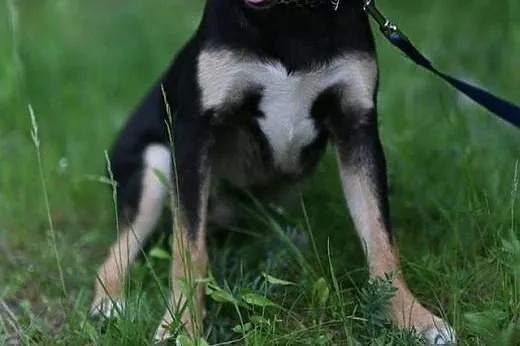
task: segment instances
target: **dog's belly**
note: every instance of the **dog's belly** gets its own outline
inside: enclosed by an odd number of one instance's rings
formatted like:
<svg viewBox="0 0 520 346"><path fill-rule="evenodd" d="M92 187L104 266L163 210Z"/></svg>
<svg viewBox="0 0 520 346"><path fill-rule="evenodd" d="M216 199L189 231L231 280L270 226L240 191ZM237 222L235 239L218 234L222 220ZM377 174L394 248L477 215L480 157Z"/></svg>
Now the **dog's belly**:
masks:
<svg viewBox="0 0 520 346"><path fill-rule="evenodd" d="M227 228L243 221L246 216L241 208L236 207L247 200L241 191L246 191L253 194L257 200L268 205L272 204L285 208L292 208L298 194L300 183L305 175L306 171L302 170L295 174L288 174L282 171L274 165L271 150L266 145L267 139L262 135L260 127L256 126L229 128L215 135L210 156L212 176L210 198L208 213L210 223L221 228Z"/></svg>
<svg viewBox="0 0 520 346"><path fill-rule="evenodd" d="M211 150L211 166L213 178L212 185L222 182L235 188L244 189L254 186L268 185L271 181L275 179L277 174L271 161L270 154L258 130L254 131L250 128L236 127L238 128L227 128L216 133Z"/></svg>

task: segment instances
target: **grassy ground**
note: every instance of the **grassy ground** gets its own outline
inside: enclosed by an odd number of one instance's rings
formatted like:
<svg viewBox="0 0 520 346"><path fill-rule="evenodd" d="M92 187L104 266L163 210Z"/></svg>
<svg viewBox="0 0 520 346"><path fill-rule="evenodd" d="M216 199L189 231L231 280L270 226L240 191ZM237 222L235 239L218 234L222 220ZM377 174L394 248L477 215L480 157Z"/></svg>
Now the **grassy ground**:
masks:
<svg viewBox="0 0 520 346"><path fill-rule="evenodd" d="M92 292L93 276L115 234L110 190L100 180L104 164L104 152L132 107L195 27L203 1L143 1L5 0L0 7L0 344L18 340L26 344L104 344L147 345L162 311L161 291L167 286L168 262L158 243L133 269L129 286L130 308L120 320L108 326L104 333L85 320ZM411 287L427 306L443 313L459 332L462 345L515 345L520 339L520 237L519 176L520 140L517 131L485 113L439 81L410 64L384 42L379 41L382 82L380 104L382 136L388 159L393 224L401 251L403 269ZM411 336L392 329L379 313L390 288L386 286L367 286L362 252L345 210L332 157L327 158L303 195L309 223L302 217L291 218L280 225L310 231L317 246L307 245L301 252L282 240L276 225L260 222L238 246L230 240L212 251L212 270L216 292L209 296L208 341L212 343L235 340L240 344L354 344L417 344ZM380 0L379 4L435 62L512 100L519 101L520 24L514 14L520 13L520 3L514 0L434 1ZM42 169L40 173L29 110L27 105L32 104L38 129ZM262 277L263 272L291 281L296 285L277 285ZM42 176L48 196L49 212L46 207ZM276 305L267 304L265 296Z"/></svg>

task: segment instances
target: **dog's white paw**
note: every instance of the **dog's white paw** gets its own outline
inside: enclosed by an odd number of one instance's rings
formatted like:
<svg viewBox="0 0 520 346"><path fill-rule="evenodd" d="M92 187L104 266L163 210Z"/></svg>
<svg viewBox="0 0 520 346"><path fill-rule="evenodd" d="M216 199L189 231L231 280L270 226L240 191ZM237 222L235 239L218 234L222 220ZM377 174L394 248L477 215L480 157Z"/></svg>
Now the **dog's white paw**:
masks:
<svg viewBox="0 0 520 346"><path fill-rule="evenodd" d="M94 304L90 311L90 315L96 318L111 319L120 316L124 308L124 304L121 300L108 299L104 299L99 302Z"/></svg>
<svg viewBox="0 0 520 346"><path fill-rule="evenodd" d="M154 343L158 343L172 339L174 336L168 328L167 329L168 325L163 322L157 329L153 337Z"/></svg>
<svg viewBox="0 0 520 346"><path fill-rule="evenodd" d="M453 345L457 343L456 337L456 333L454 329L450 327L447 323L441 320L441 321L432 326L423 332L423 336L430 345Z"/></svg>

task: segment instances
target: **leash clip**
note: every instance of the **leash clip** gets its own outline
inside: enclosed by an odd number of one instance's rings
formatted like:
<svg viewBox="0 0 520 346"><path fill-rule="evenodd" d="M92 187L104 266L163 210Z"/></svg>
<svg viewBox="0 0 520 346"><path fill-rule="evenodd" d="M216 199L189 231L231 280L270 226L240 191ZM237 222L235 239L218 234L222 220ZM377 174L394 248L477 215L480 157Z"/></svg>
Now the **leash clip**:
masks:
<svg viewBox="0 0 520 346"><path fill-rule="evenodd" d="M401 34L399 30L395 24L394 24L380 12L377 8L375 4L375 0L366 0L363 6L363 10L373 18L379 25L380 29L385 36L389 38L396 34Z"/></svg>

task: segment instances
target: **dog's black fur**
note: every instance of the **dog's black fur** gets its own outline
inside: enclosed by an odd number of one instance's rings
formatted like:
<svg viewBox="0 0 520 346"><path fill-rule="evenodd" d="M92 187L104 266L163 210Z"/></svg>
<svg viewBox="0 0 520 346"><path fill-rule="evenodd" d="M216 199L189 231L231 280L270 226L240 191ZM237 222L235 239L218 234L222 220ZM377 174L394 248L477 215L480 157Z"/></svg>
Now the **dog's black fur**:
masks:
<svg viewBox="0 0 520 346"><path fill-rule="evenodd" d="M183 173L197 170L197 163L192 159L198 156L197 150L209 145L210 137L226 136L232 127L245 127L256 137L263 153L262 157L266 165L270 164L268 143L263 139L255 119L263 116L258 107L261 97L261 90L250 90L240 103L229 106L218 120L213 120L215 109L202 110L200 103L200 87L197 83L197 58L201 50L216 48L244 52L265 61L274 60L281 61L285 68L291 73L316 69L337 57L351 53L362 53L375 57L375 47L369 24L362 8L361 1L348 1L349 6L343 6L336 12L329 6L312 9L298 9L297 13L290 7L274 7L268 10L251 9L242 1L208 1L201 24L195 35L181 51L165 74L156 83L138 107L119 136L110 153L110 158L114 175L119 184L119 206L136 208L139 200L139 175L143 164L142 155L145 148L152 143L159 143L169 147L170 141L166 125L170 122L166 108L165 100L175 116L174 124L176 148L175 156L178 167L179 179L196 179L196 175ZM301 163L305 168L304 173L310 173L323 153L330 134L325 122L330 122L330 127L345 133L338 136L349 138L360 120L355 117L346 120L337 106L337 92L331 88L322 92L313 104L312 115L321 133L313 144L303 149ZM199 182L190 180L179 184L181 198L188 199L182 203L187 211L198 210L197 202L188 200L200 193L195 190ZM378 155L376 166L381 167L379 173L384 174L384 160L382 155ZM382 185L379 189L382 200L386 200L386 187ZM376 122L375 113L362 121ZM193 215L188 218L193 225L197 222L197 217ZM184 147L184 137L190 144ZM165 91L166 101L163 97L162 87ZM277 172L285 179L284 172ZM379 179L384 184L385 178Z"/></svg>
<svg viewBox="0 0 520 346"><path fill-rule="evenodd" d="M184 47L163 76L159 79L141 102L121 132L110 153L111 168L117 182L118 205L132 226L142 202L146 167L143 156L147 147L154 143L173 150L175 172L171 172L170 178L179 198L182 219L189 242L195 244L205 236L202 231L206 222L206 214L221 203L218 194L227 189L247 189L264 196L265 191L295 185L313 171L323 154L330 139L336 144L340 165L343 171L345 186L353 178L366 183L363 198L374 199L374 205L365 209L350 206L357 214L353 215L356 223L365 222L359 213L368 215L379 228L371 233L370 241L380 241L382 246L365 243L368 252L387 251L392 260L387 270L398 265L392 250L388 211L385 161L377 129L376 108L377 81L376 56L373 36L361 0L343 0L336 12L327 1L314 8L274 4L268 8L260 9L252 6L245 0L208 0L200 26L193 37ZM201 55L206 52L227 52L259 65L279 64L285 69L288 78L318 71L343 58L356 56L375 65L373 73L366 76L369 93L360 103L354 87L343 80L328 84L313 97L309 114L298 114L312 119L316 134L311 141L300 148L297 169L287 170L275 164L273 156L275 151L259 124L261 120L274 114L265 114L261 106L267 86L260 82L238 87L220 103L209 107L202 102L205 85L201 82ZM383 275L377 268L380 262L369 257L370 270L376 275ZM426 327L422 321L410 323L420 328ZM238 175L246 177L237 182L234 178ZM205 189L210 189L208 200L205 196ZM218 192L214 192L214 184L219 186ZM212 71L202 71L212 77ZM403 283L401 289L406 293L406 288Z"/></svg>

